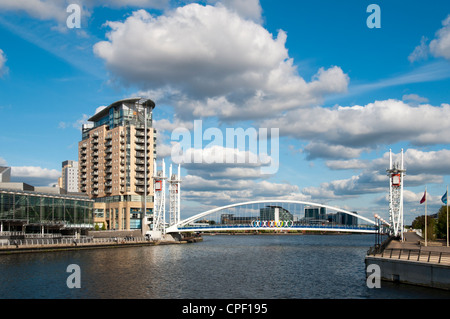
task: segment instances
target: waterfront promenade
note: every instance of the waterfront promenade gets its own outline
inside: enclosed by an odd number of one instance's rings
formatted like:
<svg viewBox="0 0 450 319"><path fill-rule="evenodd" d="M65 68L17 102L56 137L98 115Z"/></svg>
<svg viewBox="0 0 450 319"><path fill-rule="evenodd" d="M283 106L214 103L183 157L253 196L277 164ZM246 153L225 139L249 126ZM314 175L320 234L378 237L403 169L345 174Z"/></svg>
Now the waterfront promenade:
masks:
<svg viewBox="0 0 450 319"><path fill-rule="evenodd" d="M413 232L404 233L404 242L394 239L384 243L379 249L370 249L365 259L366 265L375 264L380 267L381 274L381 279L389 281L450 290L450 248L438 242L428 241L425 246L424 240Z"/></svg>
<svg viewBox="0 0 450 319"><path fill-rule="evenodd" d="M380 251L373 254L372 255L376 257L394 259L441 264L442 265L450 265L450 247L444 246L438 242L429 241L426 246L422 237L413 232L406 232L404 235L404 241L392 240L387 244L385 248Z"/></svg>
<svg viewBox="0 0 450 319"><path fill-rule="evenodd" d="M72 250L92 249L113 248L121 248L137 246L150 246L174 244L185 244L200 241L201 237L195 237L174 238L171 236L167 236L160 240L152 240L146 237L136 236L116 236L112 235L111 237L102 237L98 238L92 237L70 238L32 238L24 239L4 240L4 242L0 242L0 254L22 253L33 252Z"/></svg>

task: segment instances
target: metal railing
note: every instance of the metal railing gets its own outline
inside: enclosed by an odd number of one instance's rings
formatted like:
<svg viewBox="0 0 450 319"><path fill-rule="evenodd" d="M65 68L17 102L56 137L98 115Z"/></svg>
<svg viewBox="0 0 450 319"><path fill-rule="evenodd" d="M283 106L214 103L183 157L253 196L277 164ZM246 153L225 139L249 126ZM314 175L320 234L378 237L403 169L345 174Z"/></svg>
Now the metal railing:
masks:
<svg viewBox="0 0 450 319"><path fill-rule="evenodd" d="M152 242L152 240L146 237L124 237L102 238L85 237L79 238L75 238L71 236L66 237L52 238L37 238L15 239L4 239L0 240L0 248L17 248L27 246L27 247L40 246L62 246L83 244L87 245L104 244L110 244L114 243L118 244L133 243Z"/></svg>
<svg viewBox="0 0 450 319"><path fill-rule="evenodd" d="M450 252L439 251L418 249L392 248L382 250L380 253L373 253L373 256L378 256L384 258L412 261L422 262L426 262L442 264L450 265Z"/></svg>

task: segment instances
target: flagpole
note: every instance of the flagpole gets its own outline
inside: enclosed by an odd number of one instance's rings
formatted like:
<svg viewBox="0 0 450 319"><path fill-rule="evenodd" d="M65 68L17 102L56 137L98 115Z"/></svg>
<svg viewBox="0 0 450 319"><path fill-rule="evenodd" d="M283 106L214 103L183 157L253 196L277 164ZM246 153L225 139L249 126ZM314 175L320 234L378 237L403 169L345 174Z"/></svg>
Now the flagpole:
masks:
<svg viewBox="0 0 450 319"><path fill-rule="evenodd" d="M448 186L447 184L446 198L447 214L447 248L449 245L449 222L448 205Z"/></svg>
<svg viewBox="0 0 450 319"><path fill-rule="evenodd" d="M425 246L427 246L427 187L425 187Z"/></svg>

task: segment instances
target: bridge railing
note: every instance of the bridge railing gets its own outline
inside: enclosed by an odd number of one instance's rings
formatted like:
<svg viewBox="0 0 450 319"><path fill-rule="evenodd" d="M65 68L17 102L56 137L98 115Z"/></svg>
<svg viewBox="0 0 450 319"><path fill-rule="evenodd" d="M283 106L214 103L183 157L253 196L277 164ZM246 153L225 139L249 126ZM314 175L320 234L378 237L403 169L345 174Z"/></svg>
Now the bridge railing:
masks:
<svg viewBox="0 0 450 319"><path fill-rule="evenodd" d="M237 228L235 229L244 228L260 229L269 230L279 230L288 228L289 229L325 229L348 230L376 230L376 227L372 226L364 225L356 225L352 226L346 225L325 225L309 224L305 224L284 226L267 226L263 227L250 224L228 224L230 225L223 224L201 225L189 225L189 224L177 228L181 230L186 229L210 229Z"/></svg>

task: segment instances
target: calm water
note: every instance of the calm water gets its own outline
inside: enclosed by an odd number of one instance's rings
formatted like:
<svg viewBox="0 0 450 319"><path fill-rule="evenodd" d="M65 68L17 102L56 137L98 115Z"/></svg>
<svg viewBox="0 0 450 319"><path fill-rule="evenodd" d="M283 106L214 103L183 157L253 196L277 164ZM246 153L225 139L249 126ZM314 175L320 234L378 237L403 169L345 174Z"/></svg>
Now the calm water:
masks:
<svg viewBox="0 0 450 319"><path fill-rule="evenodd" d="M217 235L204 237L204 242L194 244L62 252L57 252L0 256L0 298L42 298L46 299L73 298L163 298L178 299L193 298L230 299L243 298L264 299L293 298L298 299L319 298L450 298L450 293L436 290L382 282L380 289L370 289L366 286L364 257L367 250L374 242L374 235L358 235L236 236ZM81 270L81 288L69 289L65 283L70 273L66 272L68 264L78 264Z"/></svg>

